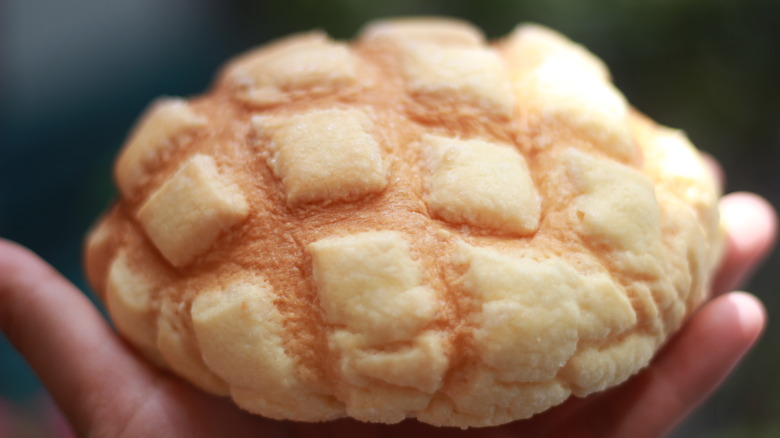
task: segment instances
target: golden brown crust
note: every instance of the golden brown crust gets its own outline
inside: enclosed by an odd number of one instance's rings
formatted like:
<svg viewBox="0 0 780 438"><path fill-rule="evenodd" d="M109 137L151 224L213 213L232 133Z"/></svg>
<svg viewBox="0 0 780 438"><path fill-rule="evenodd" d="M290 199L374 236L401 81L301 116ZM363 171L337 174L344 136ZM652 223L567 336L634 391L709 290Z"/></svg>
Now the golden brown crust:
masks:
<svg viewBox="0 0 780 438"><path fill-rule="evenodd" d="M190 100L162 99L142 118L116 164L121 199L88 237L86 271L124 335L152 360L171 369L209 392L231 395L242 408L270 417L314 422L349 415L362 420L392 423L411 416L436 425L485 426L526 418L574 395L582 396L618 384L647 364L653 353L704 298L720 252L716 182L682 133L658 126L628 107L600 60L556 33L535 25L521 26L507 38L488 46L479 32L463 22L417 20L372 23L353 43L334 42L318 32L295 36L248 53L228 64L209 93Z"/></svg>

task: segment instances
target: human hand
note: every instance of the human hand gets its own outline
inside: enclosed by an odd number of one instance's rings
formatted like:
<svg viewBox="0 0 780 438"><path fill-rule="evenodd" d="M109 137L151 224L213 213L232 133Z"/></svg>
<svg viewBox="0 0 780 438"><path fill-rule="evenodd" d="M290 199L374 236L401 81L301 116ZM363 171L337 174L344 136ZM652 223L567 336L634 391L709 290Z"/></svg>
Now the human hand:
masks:
<svg viewBox="0 0 780 438"><path fill-rule="evenodd" d="M29 250L0 239L0 328L41 378L79 436L112 437L164 436L168 437L383 436L398 435L436 437L463 436L498 437L521 436L586 437L659 436L670 430L723 381L754 343L765 325L763 305L753 296L742 292L725 293L747 277L773 245L777 226L775 214L766 202L752 194L731 194L722 200L721 210L728 228L728 251L713 290L713 298L697 311L647 368L619 387L582 399L574 398L533 418L498 427L463 431L449 428L435 428L410 420L397 425L376 425L347 420L313 424L273 421L239 411L226 399L208 395L172 375L151 366L117 336L84 294Z"/></svg>

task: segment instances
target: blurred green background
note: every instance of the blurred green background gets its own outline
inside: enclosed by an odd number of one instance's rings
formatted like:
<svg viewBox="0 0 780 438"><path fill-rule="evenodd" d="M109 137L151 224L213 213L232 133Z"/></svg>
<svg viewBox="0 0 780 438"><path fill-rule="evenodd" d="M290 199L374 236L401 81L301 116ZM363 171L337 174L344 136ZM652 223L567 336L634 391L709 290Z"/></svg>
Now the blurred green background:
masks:
<svg viewBox="0 0 780 438"><path fill-rule="evenodd" d="M230 56L279 36L318 27L338 38L351 38L366 20L395 15L446 15L464 18L482 28L490 38L505 35L519 22L532 21L551 26L590 48L610 65L616 83L633 105L663 124L685 129L695 144L720 160L727 172L727 191L750 190L765 196L777 207L780 201L780 0L529 1L515 0L398 0L375 3L355 0L287 0L251 1L185 0L106 2L95 0L5 0L0 9L0 235L28 245L85 289L81 268L81 239L94 218L110 203L114 193L110 173L113 157L139 112L157 95L195 95L207 89L218 67ZM776 252L745 288L759 295L769 308L770 324L759 345L724 386L672 435L682 437L780 437L780 329L772 320L780 313L780 258ZM41 389L33 374L5 340L0 340L0 396L23 406Z"/></svg>

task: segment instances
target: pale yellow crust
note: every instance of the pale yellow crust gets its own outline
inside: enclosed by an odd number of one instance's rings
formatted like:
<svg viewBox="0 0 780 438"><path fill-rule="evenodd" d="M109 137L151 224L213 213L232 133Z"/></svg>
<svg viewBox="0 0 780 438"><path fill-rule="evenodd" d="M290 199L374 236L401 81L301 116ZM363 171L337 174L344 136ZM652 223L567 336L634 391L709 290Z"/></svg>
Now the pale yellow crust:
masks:
<svg viewBox="0 0 780 438"><path fill-rule="evenodd" d="M348 416L364 421L394 423L410 417L440 426L475 427L495 425L530 417L573 396L584 396L619 384L647 365L656 352L706 296L723 242L717 208L719 187L700 155L681 132L659 126L632 109L609 81L609 72L598 58L559 34L536 25L520 26L505 39L492 43L467 23L444 18L372 22L353 42L337 42L318 32L289 37L245 54L227 65L210 93L189 100L168 98L155 103L139 122L116 163L120 199L89 236L85 257L88 277L105 302L119 332L152 361L211 393L230 396L243 409L272 418L318 422Z"/></svg>

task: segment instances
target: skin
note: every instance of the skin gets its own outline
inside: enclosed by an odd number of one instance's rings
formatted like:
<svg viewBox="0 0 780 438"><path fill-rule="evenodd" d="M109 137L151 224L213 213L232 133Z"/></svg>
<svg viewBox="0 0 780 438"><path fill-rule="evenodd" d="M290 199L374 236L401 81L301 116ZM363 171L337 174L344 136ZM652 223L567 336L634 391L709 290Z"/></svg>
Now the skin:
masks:
<svg viewBox="0 0 780 438"><path fill-rule="evenodd" d="M572 399L533 418L498 427L467 430L436 428L410 420L393 426L365 424L349 420L313 424L273 421L244 413L223 398L207 395L181 380L146 363L110 327L86 296L30 250L0 238L0 328L40 377L80 437L121 437L159 436L191 438L225 436L235 437L422 436L428 438L458 436L500 437L528 436L577 437L655 437L667 433L718 387L757 340L765 325L765 311L759 299L744 292L729 292L746 279L772 248L777 230L777 216L765 200L746 192L725 196L720 206L728 232L728 252L712 291L712 297L691 318L648 367L621 386L583 399Z"/></svg>

